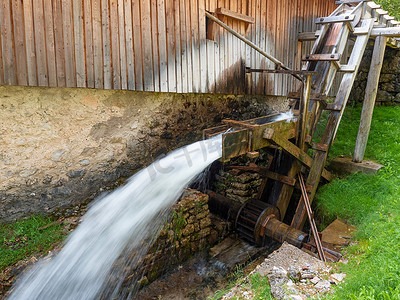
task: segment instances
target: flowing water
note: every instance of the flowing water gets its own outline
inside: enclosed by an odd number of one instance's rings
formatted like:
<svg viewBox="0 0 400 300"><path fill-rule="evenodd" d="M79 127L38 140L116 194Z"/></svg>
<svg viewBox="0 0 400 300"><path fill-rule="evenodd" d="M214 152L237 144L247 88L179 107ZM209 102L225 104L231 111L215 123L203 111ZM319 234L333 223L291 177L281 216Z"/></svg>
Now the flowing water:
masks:
<svg viewBox="0 0 400 300"><path fill-rule="evenodd" d="M60 253L49 261L38 263L36 267L25 275L17 284L9 299L38 299L43 300L78 299L121 298L131 297L133 293L124 295L119 292L125 273L126 266L118 263L125 254L135 250L136 254L127 259L122 259L123 262L136 263L146 254L151 244L142 242L152 238L162 226L169 209L178 198L189 183L212 162L221 157L222 147L221 135L208 140L197 142L174 151L131 177L126 185L96 201L86 214L82 222L70 236ZM114 282L109 286L108 282Z"/></svg>

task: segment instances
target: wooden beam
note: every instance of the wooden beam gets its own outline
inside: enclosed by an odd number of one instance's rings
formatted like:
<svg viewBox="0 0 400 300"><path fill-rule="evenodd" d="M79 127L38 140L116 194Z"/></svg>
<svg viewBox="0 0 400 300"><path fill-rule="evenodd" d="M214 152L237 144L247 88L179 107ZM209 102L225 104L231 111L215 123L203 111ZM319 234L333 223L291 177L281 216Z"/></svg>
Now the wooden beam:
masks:
<svg viewBox="0 0 400 300"><path fill-rule="evenodd" d="M220 7L215 10L215 12L216 14L221 15L228 17L247 23L253 24L255 23L255 19L254 18L247 15L236 12L222 7Z"/></svg>
<svg viewBox="0 0 400 300"><path fill-rule="evenodd" d="M367 2L371 0L343 0L341 1L335 1L336 6L337 5L344 4L359 4L361 2Z"/></svg>
<svg viewBox="0 0 400 300"><path fill-rule="evenodd" d="M386 28L374 28L371 33L371 37L385 36L386 37L400 37L400 27L390 27Z"/></svg>
<svg viewBox="0 0 400 300"><path fill-rule="evenodd" d="M305 54L307 55L303 55L302 60L305 61L339 61L341 56L340 54Z"/></svg>
<svg viewBox="0 0 400 300"><path fill-rule="evenodd" d="M266 57L277 65L281 68L287 70L291 70L290 68L285 65L280 61L271 55L268 54L255 44L237 32L220 20L210 13L206 11L205 12L206 16L211 19L226 30L241 40L261 54ZM301 80L302 80L301 77L295 74L293 76Z"/></svg>
<svg viewBox="0 0 400 300"><path fill-rule="evenodd" d="M316 32L299 32L297 37L298 41L311 41L316 40L318 36L317 37Z"/></svg>
<svg viewBox="0 0 400 300"><path fill-rule="evenodd" d="M337 16L325 17L317 18L316 22L314 23L319 24L329 24L334 23L349 22L353 21L355 19L356 15L352 14L353 15L343 15Z"/></svg>
<svg viewBox="0 0 400 300"><path fill-rule="evenodd" d="M364 157L366 147L368 139L375 102L378 88L380 73L382 68L386 46L387 41L387 37L377 37L375 41L374 49L370 67L364 100L360 123L353 159L354 162L362 162Z"/></svg>
<svg viewBox="0 0 400 300"><path fill-rule="evenodd" d="M308 154L286 139L272 129L268 128L265 133L264 138L268 139L272 141L279 146L283 148L286 152L290 154L296 158L302 163L310 168L313 164L313 160ZM322 176L329 181L331 181L333 177L331 173L325 169L324 169L322 173Z"/></svg>

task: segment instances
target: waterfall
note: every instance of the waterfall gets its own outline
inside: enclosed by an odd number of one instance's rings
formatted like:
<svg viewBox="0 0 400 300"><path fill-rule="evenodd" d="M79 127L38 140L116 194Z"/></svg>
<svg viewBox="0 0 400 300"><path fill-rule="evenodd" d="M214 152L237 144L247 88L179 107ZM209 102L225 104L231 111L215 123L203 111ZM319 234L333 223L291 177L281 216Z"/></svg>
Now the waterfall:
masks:
<svg viewBox="0 0 400 300"><path fill-rule="evenodd" d="M107 294L112 298L121 296L118 292L124 278L124 266L116 263L126 250L139 249L128 261L139 262L147 252L151 244L142 242L150 239L162 228L169 210L190 182L202 171L215 160L221 157L222 151L222 135L204 141L200 141L176 150L132 176L126 184L113 192L97 200L85 215L82 222L69 237L61 251L52 259L48 261L43 260L19 280L14 287L9 299L49 300L74 299L99 299L102 295ZM107 283L111 279L119 283L112 285L112 291Z"/></svg>

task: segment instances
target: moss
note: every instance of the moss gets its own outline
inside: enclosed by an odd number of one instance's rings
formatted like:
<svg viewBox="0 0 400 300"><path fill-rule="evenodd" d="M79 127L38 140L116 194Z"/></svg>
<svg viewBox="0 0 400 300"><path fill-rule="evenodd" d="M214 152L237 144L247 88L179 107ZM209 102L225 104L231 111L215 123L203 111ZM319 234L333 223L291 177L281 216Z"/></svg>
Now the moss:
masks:
<svg viewBox="0 0 400 300"><path fill-rule="evenodd" d="M184 215L184 211L183 207L180 207L179 210L175 210L173 213L172 218L172 230L174 231L175 235L175 240L178 241L181 239L182 235L182 229L187 225L187 221Z"/></svg>

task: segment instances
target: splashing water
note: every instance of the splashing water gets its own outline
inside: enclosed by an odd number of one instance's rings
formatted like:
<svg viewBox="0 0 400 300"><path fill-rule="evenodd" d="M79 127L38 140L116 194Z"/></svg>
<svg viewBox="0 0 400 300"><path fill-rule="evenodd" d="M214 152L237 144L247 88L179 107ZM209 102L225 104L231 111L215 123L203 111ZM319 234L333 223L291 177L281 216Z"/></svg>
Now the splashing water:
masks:
<svg viewBox="0 0 400 300"><path fill-rule="evenodd" d="M123 274L124 265L116 267L118 259L126 250L141 249L130 261L138 262L147 252L151 244L142 242L147 239L151 239L162 226L169 208L173 205L188 184L204 169L215 160L221 157L222 147L222 140L220 135L208 140L197 142L174 151L131 177L126 185L97 201L89 210L84 217L83 221L70 236L60 253L52 260L39 264L19 281L9 299L52 299L98 299L107 294L107 298L122 297L118 293L122 283L123 275L111 292L107 290L107 281Z"/></svg>
<svg viewBox="0 0 400 300"><path fill-rule="evenodd" d="M278 121L287 120L287 122L288 122L292 121L293 117L294 119L295 117L291 109L288 112L282 113L275 117L274 121Z"/></svg>

